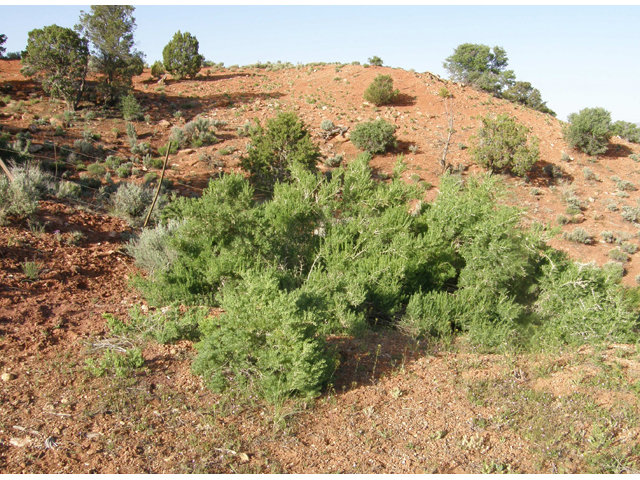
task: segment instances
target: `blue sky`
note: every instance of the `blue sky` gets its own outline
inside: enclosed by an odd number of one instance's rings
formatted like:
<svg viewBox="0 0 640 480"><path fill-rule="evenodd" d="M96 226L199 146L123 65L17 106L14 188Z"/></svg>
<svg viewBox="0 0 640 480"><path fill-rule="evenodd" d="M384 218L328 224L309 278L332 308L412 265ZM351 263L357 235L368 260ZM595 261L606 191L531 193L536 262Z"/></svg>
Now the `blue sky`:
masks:
<svg viewBox="0 0 640 480"><path fill-rule="evenodd" d="M569 113L588 107L603 107L611 112L613 120L640 122L640 41L637 34L640 23L640 6L345 6L162 6L140 5L134 13L138 26L135 37L149 64L162 59L162 49L177 30L188 31L198 38L201 52L207 59L227 65L244 65L258 61L325 62L364 62L373 55L381 57L387 66L431 72L447 78L442 62L462 43L477 43L504 48L518 80L528 81L541 91L543 98L563 121ZM25 49L29 30L53 24L70 27L77 23L80 10L88 11L90 6L0 6L0 32L7 35L7 52Z"/></svg>

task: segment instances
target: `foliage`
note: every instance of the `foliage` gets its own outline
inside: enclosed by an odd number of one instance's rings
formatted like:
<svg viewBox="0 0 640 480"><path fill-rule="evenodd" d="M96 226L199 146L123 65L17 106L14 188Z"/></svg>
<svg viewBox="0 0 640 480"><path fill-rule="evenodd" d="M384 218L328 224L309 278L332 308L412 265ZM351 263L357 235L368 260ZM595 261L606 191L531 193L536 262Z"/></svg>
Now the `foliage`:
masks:
<svg viewBox="0 0 640 480"><path fill-rule="evenodd" d="M163 65L169 73L182 77L189 76L193 78L199 72L204 56L198 53L199 47L199 43L197 39L188 32L182 33L178 31L170 42L163 48Z"/></svg>
<svg viewBox="0 0 640 480"><path fill-rule="evenodd" d="M399 90L393 90L393 80L391 76L387 75L378 75L364 92L364 100L377 106L380 106L392 103L399 93Z"/></svg>
<svg viewBox="0 0 640 480"><path fill-rule="evenodd" d="M530 82L517 81L502 93L502 97L506 99L523 105L543 113L547 113L555 117L557 114L546 106L546 102L542 101L541 95L540 91L532 86Z"/></svg>
<svg viewBox="0 0 640 480"><path fill-rule="evenodd" d="M563 238L577 243L587 244L591 244L593 241L593 237L584 229L580 227L576 227L572 232L564 232Z"/></svg>
<svg viewBox="0 0 640 480"><path fill-rule="evenodd" d="M379 67L383 66L383 61L380 57L376 56L374 56L368 59L368 63L373 66L379 66Z"/></svg>
<svg viewBox="0 0 640 480"><path fill-rule="evenodd" d="M106 350L100 359L97 361L93 359L86 359L86 365L87 371L92 375L101 377L108 374L120 377L124 377L129 375L136 369L141 368L144 364L144 359L142 352L139 348L132 348L123 353L120 353L113 350Z"/></svg>
<svg viewBox="0 0 640 480"><path fill-rule="evenodd" d="M39 200L48 194L53 193L53 177L34 166L19 166L11 169L13 179L11 182L4 174L0 175L0 224L5 223L8 217L21 218L29 216L37 211Z"/></svg>
<svg viewBox="0 0 640 480"><path fill-rule="evenodd" d="M511 118L504 113L494 118L488 116L482 118L482 125L475 138L475 144L472 153L476 162L492 171L499 172L507 170L518 176L525 176L539 158L538 141L536 137L529 137L530 130L526 126L518 124L515 118Z"/></svg>
<svg viewBox="0 0 640 480"><path fill-rule="evenodd" d="M214 122L202 116L199 116L186 124L183 130L184 140L190 142L191 146L195 148L198 148L204 145L216 144L219 140L211 130L214 126Z"/></svg>
<svg viewBox="0 0 640 480"><path fill-rule="evenodd" d="M395 133L396 127L382 119L375 121L361 123L357 125L351 134L350 138L352 143L359 149L374 154L381 154L392 148L397 147L397 141L395 137Z"/></svg>
<svg viewBox="0 0 640 480"><path fill-rule="evenodd" d="M126 182L120 184L117 189L111 196L111 201L114 215L125 220L132 226L140 226L144 222L155 193L152 189L133 183ZM156 223L160 217L160 213L163 207L167 202L166 198L160 194L150 218L151 223Z"/></svg>
<svg viewBox="0 0 640 480"><path fill-rule="evenodd" d="M635 124L630 122L622 121L616 121L612 126L611 130L613 135L619 136L623 139L633 143L640 143L640 128Z"/></svg>
<svg viewBox="0 0 640 480"><path fill-rule="evenodd" d="M92 5L90 13L82 11L76 30L86 38L92 45L92 61L90 65L92 70L101 76L100 87L107 104L115 105L120 97L131 87L133 75L141 75L144 66L143 59L144 55L136 50L133 33L136 27L135 20L133 16L134 7L126 5Z"/></svg>
<svg viewBox="0 0 640 480"><path fill-rule="evenodd" d="M139 120L143 117L143 111L139 103L133 94L129 93L128 95L122 97L120 103L120 110L122 113L124 120L129 122Z"/></svg>
<svg viewBox="0 0 640 480"><path fill-rule="evenodd" d="M22 60L23 67L21 71L25 76L35 77L42 82L43 88L47 94L55 98L62 98L66 103L68 109L74 112L82 97L84 89L86 76L88 72L89 52L86 39L82 39L77 33L68 28L53 25L40 29L33 29L29 34L26 50Z"/></svg>
<svg viewBox="0 0 640 480"><path fill-rule="evenodd" d="M563 132L564 138L571 147L576 148L589 155L597 155L606 152L611 134L611 119L610 112L598 107L599 108L586 108L577 113L573 113L568 116L569 123L564 127Z"/></svg>
<svg viewBox="0 0 640 480"><path fill-rule="evenodd" d="M513 84L515 77L513 70L505 70L508 64L508 60L505 49L495 46L492 53L490 46L466 43L458 46L452 55L446 59L443 65L454 80L470 85L499 96L504 88Z"/></svg>
<svg viewBox="0 0 640 480"><path fill-rule="evenodd" d="M144 228L138 237L129 241L126 246L127 252L135 258L136 265L152 275L157 272L170 268L177 257L177 252L170 246L170 239L181 224L179 221L171 220L165 225L161 224L156 225L155 228Z"/></svg>
<svg viewBox="0 0 640 480"><path fill-rule="evenodd" d="M6 44L7 36L3 34L0 34L0 58L2 58L6 50L6 47L4 47L5 42Z"/></svg>
<svg viewBox="0 0 640 480"><path fill-rule="evenodd" d="M166 73L163 62L156 60L151 67L151 73L152 77L157 78L159 78Z"/></svg>
<svg viewBox="0 0 640 480"><path fill-rule="evenodd" d="M330 131L334 129L335 127L334 123L330 120L326 119L322 121L320 125L320 128L325 131Z"/></svg>
<svg viewBox="0 0 640 480"><path fill-rule="evenodd" d="M221 306L225 312L203 327L204 339L197 345L198 355L193 364L194 372L203 376L210 387L217 391L224 390L230 381L239 386L252 386L268 400L275 401L279 398L297 394L304 396L315 396L328 381L336 366L335 355L328 351L322 338L316 335L321 318L321 313L302 291L287 292L280 287L278 276L274 271L267 270L263 272L246 272L242 281L235 285L231 284L223 289Z"/></svg>
<svg viewBox="0 0 640 480"><path fill-rule="evenodd" d="M319 149L312 141L304 123L293 113L284 112L278 114L276 118L268 120L264 129L257 121L250 131L251 141L247 156L241 160L241 166L249 173L254 184L270 192L276 183L290 178L292 166L298 164L311 171L316 171L316 164L320 157Z"/></svg>
<svg viewBox="0 0 640 480"><path fill-rule="evenodd" d="M329 335L355 335L375 325L400 328L417 337L445 337L462 333L481 349L494 350L605 341L636 341L637 307L619 285L620 269L580 266L546 245L543 227L522 228L520 210L498 203L501 190L498 177L489 175L465 179L447 174L441 180L436 201L411 209L423 192L399 179L402 164L399 160L394 177L386 183L374 180L369 154L364 154L332 172L330 177L310 171L298 162L291 166L289 181L274 184L271 198L257 198L249 180L235 173L211 181L200 198L177 198L163 210L163 228L157 228L138 246L146 252L149 276L134 280L152 307L176 303L188 306L221 306L224 314L198 322L198 354L193 367L217 391L231 386L249 388L271 400L292 395L315 395L329 380L335 368L335 355L325 342Z"/></svg>
<svg viewBox="0 0 640 480"><path fill-rule="evenodd" d="M584 264L564 261L544 265L540 279L540 292L533 306L534 311L538 317L545 320L533 335L533 341L537 341L540 347L566 344L579 345L586 343L603 342L607 344L615 342L633 342L637 336L634 330L637 329L637 308L625 294L624 289L618 287L619 275L608 269L600 269L594 264Z"/></svg>

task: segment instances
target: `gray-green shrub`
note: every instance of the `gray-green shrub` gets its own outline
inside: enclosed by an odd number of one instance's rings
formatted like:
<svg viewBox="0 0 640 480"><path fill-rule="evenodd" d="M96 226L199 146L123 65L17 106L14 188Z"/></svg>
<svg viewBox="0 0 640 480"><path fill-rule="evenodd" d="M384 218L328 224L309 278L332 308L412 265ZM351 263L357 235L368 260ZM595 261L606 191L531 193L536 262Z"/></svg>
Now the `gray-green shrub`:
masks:
<svg viewBox="0 0 640 480"><path fill-rule="evenodd" d="M386 105L391 103L396 99L399 94L399 91L393 89L393 80L391 76L387 75L377 75L364 92L364 99L368 102L378 106Z"/></svg>
<svg viewBox="0 0 640 480"><path fill-rule="evenodd" d="M143 224L147 214L155 193L153 189L133 183L125 182L118 185L117 190L111 195L110 199L114 215L125 220L132 226L139 226ZM167 201L165 197L160 195L149 220L154 224L159 220L162 210Z"/></svg>
<svg viewBox="0 0 640 480"><path fill-rule="evenodd" d="M397 141L395 135L396 127L382 119L374 121L361 123L357 125L350 135L350 141L359 149L374 154L381 154L393 148L397 148Z"/></svg>
<svg viewBox="0 0 640 480"><path fill-rule="evenodd" d="M589 155L597 155L606 152L611 134L611 117L609 112L602 108L586 108L577 113L573 113L568 116L569 123L564 126L563 131L564 138L571 147L576 148Z"/></svg>
<svg viewBox="0 0 640 480"><path fill-rule="evenodd" d="M538 138L530 135L530 129L523 125L517 123L516 119L505 114L501 114L494 118L490 116L482 117L482 125L474 138L475 144L471 152L476 162L494 172L508 171L518 176L525 176L539 159Z"/></svg>
<svg viewBox="0 0 640 480"><path fill-rule="evenodd" d="M34 166L18 166L11 169L13 179L11 182L4 174L0 176L0 223L5 223L8 217L23 218L29 216L36 212L40 199L49 194L54 193L54 188L53 177Z"/></svg>

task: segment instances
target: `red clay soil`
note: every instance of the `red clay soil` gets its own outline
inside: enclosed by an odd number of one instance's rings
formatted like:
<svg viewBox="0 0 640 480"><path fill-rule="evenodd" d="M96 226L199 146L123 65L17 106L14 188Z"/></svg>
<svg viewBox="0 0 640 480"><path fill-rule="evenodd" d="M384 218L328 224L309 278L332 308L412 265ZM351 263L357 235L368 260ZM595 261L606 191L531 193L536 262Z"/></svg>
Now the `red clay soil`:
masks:
<svg viewBox="0 0 640 480"><path fill-rule="evenodd" d="M583 472L586 460L575 453L557 461L541 460L538 444L500 420L500 406L478 403L469 392L473 385L506 381L511 388L540 390L558 396L589 391L569 376L534 376L531 362L518 357L478 354L463 348L416 343L397 332L371 333L363 339L334 339L341 361L334 385L313 402L289 402L273 407L258 400L212 394L189 369L194 348L187 340L174 345L144 344L145 367L125 377L96 377L87 372L86 361L97 357L103 347L123 340L110 335L103 313L125 319L131 306L146 304L129 282L139 272L123 247L131 231L126 223L88 205L44 200L30 226L26 221L0 227L0 467L2 473L477 473L506 470L525 473ZM238 136L238 128L255 118L263 122L281 111L294 110L309 127L325 158L344 153L346 162L359 153L345 134L324 142L320 137L322 119L353 129L361 121L383 118L397 126L398 151L374 157L372 164L379 175L390 174L399 153L409 165L403 176L409 182L430 182L425 200L436 198L446 121L445 102L437 93L445 86L453 95L454 129L447 161L465 176L480 171L469 153L481 116L508 112L540 138L540 161L527 181L506 176L506 203L526 208L524 223L535 221L556 225L557 215L567 215L563 196L576 195L583 203L582 213L573 219L596 238L589 246L554 237L549 243L581 261L605 264L611 247L598 236L605 229L637 246L637 228L619 215L623 205L636 206L638 191L618 192L614 175L637 184L640 167L629 155L640 152L639 146L614 138L607 153L595 159L570 149L561 137L562 123L550 116L487 95L433 75L379 67L329 65L270 71L251 69L202 71L199 79L168 82L162 89L147 72L134 80L135 92L150 118L135 123L139 141L150 142L154 150L166 143L172 125L180 125L200 114L228 122L217 133L221 143L172 155L168 175L179 194L196 195L220 172L240 171L239 159L249 139ZM56 117L65 105L49 101L38 86L20 74L18 61L0 61L0 88L12 87L0 105L0 124L10 133L35 125L32 144L72 145L86 129L98 135L105 150L129 156L125 121L109 112L89 121L81 118L94 105L85 103L70 124ZM362 101L363 92L377 74L391 75L402 96L395 105L377 108ZM633 286L640 271L638 254L631 254L624 282ZM638 427L626 429L617 441L638 444ZM23 270L26 262L38 264L38 279L29 279ZM597 403L602 406L616 402L617 394L605 391ZM34 154L37 159L52 160L55 152L45 149ZM627 373L636 379L639 362L628 360ZM54 137L55 125L62 125L67 135ZM83 233L77 244L70 243L74 230ZM583 367L571 375L588 375ZM570 232L576 225L568 224L561 229Z"/></svg>

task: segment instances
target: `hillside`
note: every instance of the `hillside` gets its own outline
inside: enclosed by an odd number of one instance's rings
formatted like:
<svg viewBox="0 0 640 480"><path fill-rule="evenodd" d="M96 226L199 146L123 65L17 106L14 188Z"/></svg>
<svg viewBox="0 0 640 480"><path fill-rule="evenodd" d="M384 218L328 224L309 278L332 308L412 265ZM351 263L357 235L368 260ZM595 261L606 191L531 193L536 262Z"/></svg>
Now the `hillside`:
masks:
<svg viewBox="0 0 640 480"><path fill-rule="evenodd" d="M131 305L146 305L128 282L138 271L122 246L132 233L127 224L84 202L49 201L42 202L35 222L22 221L0 227L0 369L4 374L0 388L0 471L11 473L475 473L513 472L530 473L638 472L640 421L638 410L640 355L634 345L612 345L598 349L586 347L550 355L482 355L461 341L451 344L415 341L396 332L371 332L362 339L333 338L340 358L335 384L312 403L289 401L273 406L255 399L212 394L189 368L194 344L183 340L174 345L144 344L144 367L124 376L90 376L86 362L107 349L126 345L127 339L111 336L102 313L124 318ZM599 235L608 230L621 242L638 246L638 228L620 215L624 206L638 206L640 192L627 185L620 191L621 180L639 184L640 165L629 156L640 153L640 146L614 138L607 153L595 159L569 148L562 138L562 123L554 118L426 73L356 65L312 65L295 68L202 69L200 78L158 84L147 71L134 79L135 95L149 117L135 123L138 140L150 143L154 153L167 142L173 125L182 125L200 114L226 123L215 132L220 142L210 146L184 149L169 157L168 177L179 195L198 196L211 178L240 170L239 160L249 140L237 131L249 121L270 119L280 111L295 111L310 129L325 158L343 154L347 163L359 153L346 135L322 140L320 124L324 119L353 130L358 122L383 118L397 126L398 150L374 157L371 163L381 181L389 176L400 153L409 167L402 175L407 182L431 184L424 197L428 202L437 197L447 120L445 102L439 93L444 86L451 93L454 131L446 160L464 177L481 171L469 153L482 115L505 113L515 117L539 138L541 159L527 180L504 175L508 193L503 202L525 208L523 223L539 222L557 227L561 215L567 219L561 230L570 233L578 224L595 238L590 246L556 237L548 242L581 262L607 263L613 246ZM73 118L63 118L64 104L49 100L38 86L19 73L19 61L0 61L0 124L4 133L31 132L34 157L45 163L55 160L61 148L93 133L92 143L111 155L130 156L125 122L116 110L101 110L86 101ZM401 97L391 106L375 107L363 102L363 92L377 74L391 75ZM639 253L630 253L623 282L631 287L640 273ZM29 261L40 263L40 276L27 283L22 266ZM66 167L70 180L77 180L82 169ZM131 180L140 183L150 167L143 167ZM567 214L568 200L582 212ZM87 166L95 161L92 153L82 159ZM73 241L74 230L83 234Z"/></svg>

